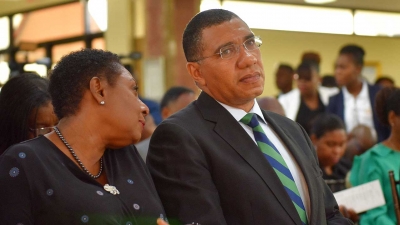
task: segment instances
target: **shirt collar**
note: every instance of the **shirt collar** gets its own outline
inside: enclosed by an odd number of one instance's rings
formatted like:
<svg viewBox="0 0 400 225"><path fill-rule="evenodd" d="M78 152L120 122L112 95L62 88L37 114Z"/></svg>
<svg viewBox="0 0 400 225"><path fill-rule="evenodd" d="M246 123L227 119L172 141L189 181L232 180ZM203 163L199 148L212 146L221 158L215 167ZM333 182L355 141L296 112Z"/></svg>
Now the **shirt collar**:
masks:
<svg viewBox="0 0 400 225"><path fill-rule="evenodd" d="M239 122L243 117L247 114L244 110L227 105L218 101L216 101L220 104ZM267 123L264 118L263 114L256 100L254 98L254 103L253 108L247 113L253 113L257 114L263 123L264 122L266 125Z"/></svg>
<svg viewBox="0 0 400 225"><path fill-rule="evenodd" d="M362 89L361 90L359 94L356 98L369 98L368 91L368 85L366 81L363 81ZM343 95L344 93L344 98L346 99L354 97L353 95L349 93L346 87L342 87Z"/></svg>
<svg viewBox="0 0 400 225"><path fill-rule="evenodd" d="M393 150L381 143L376 144L372 149L371 152L382 157L388 157L389 154L394 153L396 152Z"/></svg>

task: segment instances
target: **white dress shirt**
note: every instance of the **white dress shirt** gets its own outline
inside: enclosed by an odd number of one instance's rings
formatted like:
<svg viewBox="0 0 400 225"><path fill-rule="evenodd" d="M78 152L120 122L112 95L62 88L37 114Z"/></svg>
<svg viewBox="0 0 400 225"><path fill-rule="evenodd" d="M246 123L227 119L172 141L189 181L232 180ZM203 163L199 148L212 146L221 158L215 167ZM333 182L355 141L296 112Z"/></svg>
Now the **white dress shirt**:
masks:
<svg viewBox="0 0 400 225"><path fill-rule="evenodd" d="M254 113L258 115L258 119L262 128L269 139L275 146L278 150L282 156L286 163L293 177L297 187L299 191L300 196L303 202L308 219L309 221L309 215L311 211L310 204L310 199L309 195L308 186L301 170L293 156L278 136L267 123L265 120L261 110L256 100L254 100L254 104L253 108L248 113ZM239 123L248 134L253 140L257 144L253 133L252 128L240 122L239 121L247 114L244 110L232 107L225 104L219 102ZM259 119L262 118L262 120Z"/></svg>
<svg viewBox="0 0 400 225"><path fill-rule="evenodd" d="M349 93L346 87L342 87L343 94L344 98L344 118L347 132L351 132L353 128L360 124L368 126L371 130L372 134L376 137L376 131L374 126L373 117L373 111L369 97L368 84L364 81L361 91L356 97Z"/></svg>

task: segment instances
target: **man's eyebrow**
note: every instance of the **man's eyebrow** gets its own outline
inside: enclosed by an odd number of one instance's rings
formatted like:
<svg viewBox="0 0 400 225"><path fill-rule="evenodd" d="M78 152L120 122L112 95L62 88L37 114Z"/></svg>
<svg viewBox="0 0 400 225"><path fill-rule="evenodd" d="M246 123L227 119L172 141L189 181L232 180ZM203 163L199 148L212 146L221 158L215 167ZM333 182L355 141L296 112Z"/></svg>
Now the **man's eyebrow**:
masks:
<svg viewBox="0 0 400 225"><path fill-rule="evenodd" d="M248 35L243 38L243 41L245 41L250 38L254 37L256 36L252 33Z"/></svg>
<svg viewBox="0 0 400 225"><path fill-rule="evenodd" d="M219 46L218 46L214 53L217 54L221 52L219 52L221 48L234 44L233 42L228 42L223 44ZM254 37L256 36L252 33L243 37L243 41L245 41L250 38Z"/></svg>

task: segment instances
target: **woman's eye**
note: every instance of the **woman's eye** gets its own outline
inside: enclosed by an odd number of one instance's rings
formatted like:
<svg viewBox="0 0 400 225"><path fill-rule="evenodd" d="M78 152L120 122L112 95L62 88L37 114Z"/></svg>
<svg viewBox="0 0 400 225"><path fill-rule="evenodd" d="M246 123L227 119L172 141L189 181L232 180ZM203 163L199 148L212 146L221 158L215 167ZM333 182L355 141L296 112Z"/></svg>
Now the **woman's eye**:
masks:
<svg viewBox="0 0 400 225"><path fill-rule="evenodd" d="M134 86L133 89L136 93L137 95L139 87L138 86Z"/></svg>

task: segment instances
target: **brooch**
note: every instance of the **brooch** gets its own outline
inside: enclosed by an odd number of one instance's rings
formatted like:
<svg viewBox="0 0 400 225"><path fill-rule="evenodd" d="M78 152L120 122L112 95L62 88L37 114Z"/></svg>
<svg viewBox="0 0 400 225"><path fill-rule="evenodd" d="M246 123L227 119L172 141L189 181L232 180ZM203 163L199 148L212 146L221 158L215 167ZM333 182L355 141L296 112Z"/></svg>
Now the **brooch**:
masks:
<svg viewBox="0 0 400 225"><path fill-rule="evenodd" d="M105 184L104 187L105 190L114 195L120 194L120 193L115 186L112 186L108 184Z"/></svg>

